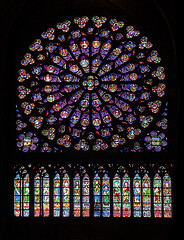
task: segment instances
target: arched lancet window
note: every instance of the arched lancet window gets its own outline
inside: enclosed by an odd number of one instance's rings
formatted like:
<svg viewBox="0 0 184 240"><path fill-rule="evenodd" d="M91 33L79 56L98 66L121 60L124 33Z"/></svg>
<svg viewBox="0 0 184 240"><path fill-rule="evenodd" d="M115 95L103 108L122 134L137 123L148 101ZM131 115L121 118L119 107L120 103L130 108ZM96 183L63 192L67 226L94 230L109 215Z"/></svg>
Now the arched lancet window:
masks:
<svg viewBox="0 0 184 240"><path fill-rule="evenodd" d="M47 217L49 216L50 206L50 189L49 176L47 172L44 168L45 167L41 167L39 170L39 171L34 178L34 216L37 217L44 216L42 217Z"/></svg>
<svg viewBox="0 0 184 240"><path fill-rule="evenodd" d="M121 217L121 179L119 175L117 174L116 174L113 179L113 216L116 217Z"/></svg>
<svg viewBox="0 0 184 240"><path fill-rule="evenodd" d="M54 209L53 216L56 217L61 217L59 216L65 217L69 217L70 215L71 210L70 207L70 197L71 193L70 184L70 179L69 175L64 168L65 167L60 167L56 172L55 170L55 175L53 181L53 202L54 206L53 211ZM73 192L73 197L74 195L73 204L74 214L76 213L75 210L77 202L77 200L75 197L75 193L76 187L75 183L75 179L74 177L73 187L74 185ZM80 210L77 214L77 215L80 214ZM78 175L75 176L78 178Z"/></svg>
<svg viewBox="0 0 184 240"><path fill-rule="evenodd" d="M171 180L170 176L166 173L163 178L163 203L164 217L168 218L172 217L172 200L171 196L172 198L171 191Z"/></svg>
<svg viewBox="0 0 184 240"><path fill-rule="evenodd" d="M133 200L134 216L135 217L140 217L142 216L141 211L141 178L138 173L137 173L134 178L133 181L133 189L134 195Z"/></svg>
<svg viewBox="0 0 184 240"><path fill-rule="evenodd" d="M81 184L80 175L77 173L74 178L73 181L73 211L74 217L79 217L81 214Z"/></svg>
<svg viewBox="0 0 184 240"><path fill-rule="evenodd" d="M123 207L122 208L123 214L122 212L123 216L124 217L130 217L131 213L131 207L130 190L130 179L127 173L125 173L122 180L122 203Z"/></svg>
<svg viewBox="0 0 184 240"><path fill-rule="evenodd" d="M121 166L118 170L118 172L122 172L124 173L122 177L120 177L120 175L116 173L113 179L113 216L116 217L130 217L131 213L131 208L130 189L130 180L129 176L123 167Z"/></svg>
<svg viewBox="0 0 184 240"><path fill-rule="evenodd" d="M98 174L96 174L93 180L93 195L94 211L94 217L100 217L101 215L101 180Z"/></svg>
<svg viewBox="0 0 184 240"><path fill-rule="evenodd" d="M105 217L109 217L110 215L110 179L107 174L105 174L102 179L102 216Z"/></svg>
<svg viewBox="0 0 184 240"><path fill-rule="evenodd" d="M171 179L165 168L166 167L161 166L158 171L159 172L155 174L153 183L154 195L154 216L158 218L161 218L162 216L166 218L168 218L172 217L172 194L171 189L172 191L171 184Z"/></svg>
<svg viewBox="0 0 184 240"><path fill-rule="evenodd" d="M151 215L151 197L150 180L150 176L149 178L148 174L145 174L142 179L142 197L143 213L143 217L150 217Z"/></svg>
<svg viewBox="0 0 184 240"><path fill-rule="evenodd" d="M157 173L154 178L153 184L154 198L154 216L157 217L162 217L162 183L161 178L158 173Z"/></svg>
<svg viewBox="0 0 184 240"><path fill-rule="evenodd" d="M54 178L54 195L53 193L54 201L53 199L54 207L54 217L59 217L61 213L61 209L60 211L61 206L60 199L61 199L60 196L60 188L61 184L60 175L57 173Z"/></svg>
<svg viewBox="0 0 184 240"><path fill-rule="evenodd" d="M90 179L87 173L86 173L83 178L82 187L82 216L85 217L89 217L90 215Z"/></svg>
<svg viewBox="0 0 184 240"><path fill-rule="evenodd" d="M62 187L63 185L62 194L62 199L63 213L63 217L69 217L70 215L70 179L68 174L66 172L63 177Z"/></svg>
<svg viewBox="0 0 184 240"><path fill-rule="evenodd" d="M134 194L133 198L134 216L135 217L151 217L151 193L150 184L151 186L150 178L148 175L148 173L143 166L140 166L136 173L136 174L133 180L133 190Z"/></svg>
<svg viewBox="0 0 184 240"><path fill-rule="evenodd" d="M21 167L16 173L16 175L14 179L14 215L17 217L29 217L29 186L30 182L29 179L29 175L24 167Z"/></svg>

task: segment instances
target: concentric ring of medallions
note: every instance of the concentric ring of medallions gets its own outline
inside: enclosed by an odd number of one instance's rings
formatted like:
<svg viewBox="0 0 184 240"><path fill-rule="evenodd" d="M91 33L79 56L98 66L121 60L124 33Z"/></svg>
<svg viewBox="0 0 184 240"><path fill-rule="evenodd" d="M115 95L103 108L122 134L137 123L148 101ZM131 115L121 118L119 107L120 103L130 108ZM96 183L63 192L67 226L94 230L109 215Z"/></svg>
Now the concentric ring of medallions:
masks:
<svg viewBox="0 0 184 240"><path fill-rule="evenodd" d="M77 150L92 150L96 151L110 149L117 149L123 151L139 151L146 150L159 151L165 148L167 144L165 131L167 127L167 109L165 97L165 75L164 68L160 65L161 59L150 41L132 26L124 26L124 22L113 19L95 16L90 19L86 17L77 17L72 21L67 20L57 24L56 28L49 28L42 34L40 39L35 40L21 62L22 67L19 71L18 82L18 90L17 129L19 134L17 138L17 147L24 152L38 149L42 151L60 151L72 147ZM153 140L150 127L156 132Z"/></svg>

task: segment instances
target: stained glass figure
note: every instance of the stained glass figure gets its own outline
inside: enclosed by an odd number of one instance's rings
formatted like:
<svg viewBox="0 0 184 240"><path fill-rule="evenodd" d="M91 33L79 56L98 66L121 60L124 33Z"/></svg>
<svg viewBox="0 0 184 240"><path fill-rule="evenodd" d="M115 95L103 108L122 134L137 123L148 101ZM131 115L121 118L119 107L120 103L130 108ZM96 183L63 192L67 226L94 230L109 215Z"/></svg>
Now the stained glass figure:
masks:
<svg viewBox="0 0 184 240"><path fill-rule="evenodd" d="M43 217L48 217L49 215L49 188L50 190L49 185L49 175L46 173L43 178Z"/></svg>
<svg viewBox="0 0 184 240"><path fill-rule="evenodd" d="M49 188L50 190L49 176L47 172L44 168L45 167L40 167L39 171L34 178L34 216L37 217L44 216L42 217L47 217L49 216L50 204L50 193Z"/></svg>
<svg viewBox="0 0 184 240"><path fill-rule="evenodd" d="M162 183L161 178L158 173L157 173L154 178L153 184L154 198L154 217L155 217L159 218L162 217Z"/></svg>
<svg viewBox="0 0 184 240"><path fill-rule="evenodd" d="M171 180L170 176L166 173L163 178L163 207L164 217L169 218L173 217L172 216L172 201L171 196L172 198L171 191Z"/></svg>
<svg viewBox="0 0 184 240"><path fill-rule="evenodd" d="M17 172L17 173L14 179L14 215L17 217L29 217L29 179L29 175L23 166Z"/></svg>
<svg viewBox="0 0 184 240"><path fill-rule="evenodd" d="M54 198L53 202L54 206L54 217L59 217L60 215L60 206L61 208L60 203L60 183L61 185L60 175L57 173L54 178L54 192L53 196Z"/></svg>
<svg viewBox="0 0 184 240"><path fill-rule="evenodd" d="M17 218L18 217L20 216L21 202L21 190L22 192L21 187L20 180L20 176L18 173L14 179L14 214Z"/></svg>
<svg viewBox="0 0 184 240"><path fill-rule="evenodd" d="M130 179L127 173L125 173L123 178L122 181L122 205L123 205L122 209L122 213L123 217L130 217L131 215L131 207L130 190Z"/></svg>
<svg viewBox="0 0 184 240"><path fill-rule="evenodd" d="M35 217L39 217L41 212L41 198L40 194L41 190L41 184L40 177L39 173L37 173L34 179L34 215Z"/></svg>
<svg viewBox="0 0 184 240"><path fill-rule="evenodd" d="M148 175L149 174L145 174L142 180L142 199L143 213L143 217L151 217L151 200L150 183L150 179Z"/></svg>
<svg viewBox="0 0 184 240"><path fill-rule="evenodd" d="M29 180L29 174L26 174L23 179L23 215L24 217L28 217L29 215L29 183L30 185Z"/></svg>
<svg viewBox="0 0 184 240"><path fill-rule="evenodd" d="M70 180L68 174L66 174L68 173L64 174L63 179L63 190L62 188L63 192L62 195L63 211L63 217L69 217L70 215Z"/></svg>
<svg viewBox="0 0 184 240"><path fill-rule="evenodd" d="M81 188L80 179L80 175L78 174L76 174L73 180L73 211L74 217L80 217L81 213L81 206L80 208L81 201L80 196Z"/></svg>
<svg viewBox="0 0 184 240"><path fill-rule="evenodd" d="M85 217L89 217L90 215L90 180L88 174L86 173L83 178L82 189L82 216Z"/></svg>
<svg viewBox="0 0 184 240"><path fill-rule="evenodd" d="M107 174L105 174L102 179L102 216L105 217L110 217L110 179Z"/></svg>
<svg viewBox="0 0 184 240"><path fill-rule="evenodd" d="M100 178L98 174L96 174L93 180L93 195L94 211L94 217L100 217L101 215L101 182Z"/></svg>
<svg viewBox="0 0 184 240"><path fill-rule="evenodd" d="M133 189L134 195L133 200L134 216L135 217L140 217L142 216L141 201L141 179L138 173L137 173L134 178L133 181Z"/></svg>
<svg viewBox="0 0 184 240"><path fill-rule="evenodd" d="M121 180L118 174L116 174L113 179L113 216L116 217L121 217Z"/></svg>
<svg viewBox="0 0 184 240"><path fill-rule="evenodd" d="M149 39L132 26L126 26L123 21L115 19L109 19L103 16L95 16L91 18L84 16L58 23L55 28L49 28L45 31L30 45L28 50L23 57L17 78L17 93L18 97L16 113L17 137L17 149L24 152L40 151L47 152L67 151L71 148L78 151L123 151L136 152L147 151L158 152L167 150L167 122L166 74L158 52L153 49L153 45Z"/></svg>

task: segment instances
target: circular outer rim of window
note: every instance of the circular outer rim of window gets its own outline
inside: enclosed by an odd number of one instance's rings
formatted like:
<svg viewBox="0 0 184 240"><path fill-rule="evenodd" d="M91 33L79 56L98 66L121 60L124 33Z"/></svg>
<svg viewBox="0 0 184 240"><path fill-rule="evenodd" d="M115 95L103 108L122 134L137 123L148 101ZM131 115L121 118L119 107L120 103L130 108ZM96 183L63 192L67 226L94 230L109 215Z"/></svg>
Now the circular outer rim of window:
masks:
<svg viewBox="0 0 184 240"><path fill-rule="evenodd" d="M166 77L164 68L161 64L161 59L150 40L131 25L125 25L124 21L95 16L91 18L85 16L76 17L72 20L66 20L57 24L55 28L48 28L31 44L22 59L20 68L17 77L17 93L18 97L16 109L17 139L17 149L24 152L40 151L45 152L58 152L75 150L80 151L101 151L134 152L149 151L158 152L167 150L167 110Z"/></svg>

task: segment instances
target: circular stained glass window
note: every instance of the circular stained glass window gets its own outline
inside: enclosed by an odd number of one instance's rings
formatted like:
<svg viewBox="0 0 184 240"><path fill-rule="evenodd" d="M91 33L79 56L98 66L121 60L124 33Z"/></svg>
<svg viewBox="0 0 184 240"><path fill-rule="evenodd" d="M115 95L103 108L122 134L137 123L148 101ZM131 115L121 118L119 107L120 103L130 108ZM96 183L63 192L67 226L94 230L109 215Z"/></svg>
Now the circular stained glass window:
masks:
<svg viewBox="0 0 184 240"><path fill-rule="evenodd" d="M77 17L72 20L67 20L57 24L55 28L49 28L29 46L29 50L24 56L21 62L21 67L18 72L18 85L17 90L18 94L17 109L17 148L24 152L32 151L51 152L70 150L91 151L108 150L135 152L140 151L153 151L158 152L167 148L167 122L166 79L164 68L161 64L161 59L150 40L145 36L141 36L140 31L129 25L125 26L123 21L95 16L91 18L85 17Z"/></svg>

